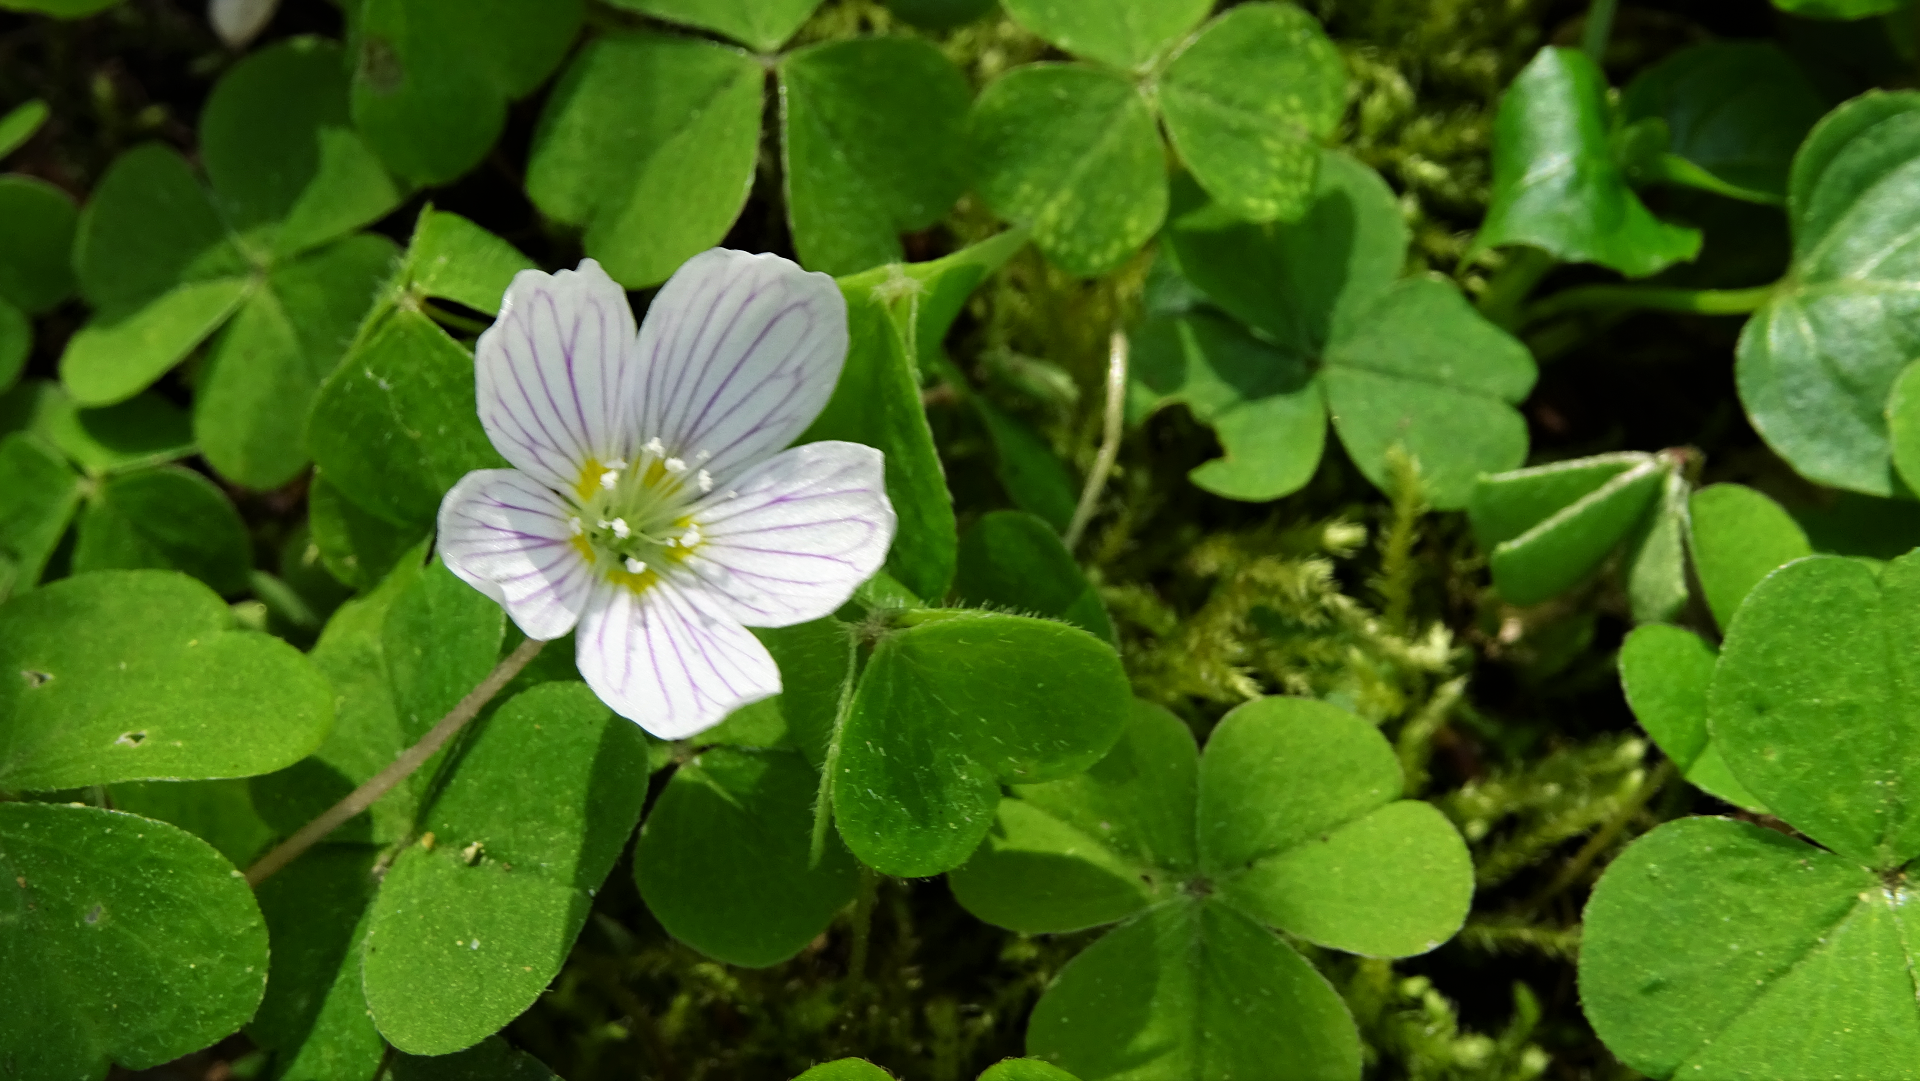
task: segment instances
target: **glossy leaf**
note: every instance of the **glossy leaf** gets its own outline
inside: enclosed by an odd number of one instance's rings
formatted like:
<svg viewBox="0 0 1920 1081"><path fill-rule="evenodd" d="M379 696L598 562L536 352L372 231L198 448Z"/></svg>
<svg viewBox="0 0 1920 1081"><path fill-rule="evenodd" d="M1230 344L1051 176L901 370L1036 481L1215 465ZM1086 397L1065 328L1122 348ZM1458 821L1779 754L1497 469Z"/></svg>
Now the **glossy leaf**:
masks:
<svg viewBox="0 0 1920 1081"><path fill-rule="evenodd" d="M1640 724L1692 784L1735 805L1763 814L1767 809L1734 776L1708 731L1708 693L1718 654L1694 633L1671 625L1653 623L1634 628L1622 645L1619 657L1621 686Z"/></svg>
<svg viewBox="0 0 1920 1081"><path fill-rule="evenodd" d="M765 72L749 54L714 43L648 33L601 36L583 49L552 92L535 135L526 180L527 193L543 214L565 224L586 228L585 249L616 279L632 289L658 284L694 254L720 243L741 211L753 178L759 139Z"/></svg>
<svg viewBox="0 0 1920 1081"><path fill-rule="evenodd" d="M963 75L932 44L901 38L869 38L818 45L793 52L779 62L783 143L789 217L801 261L808 267L842 275L902 259L898 233L926 228L945 214L964 189L962 147L969 92Z"/></svg>
<svg viewBox="0 0 1920 1081"><path fill-rule="evenodd" d="M1793 152L1826 108L1821 96L1797 64L1776 45L1763 42L1718 42L1682 49L1638 74L1621 97L1622 118L1630 123L1656 117L1666 127L1668 152L1708 175L1703 181L1682 171L1667 178L1747 198L1783 204Z"/></svg>
<svg viewBox="0 0 1920 1081"><path fill-rule="evenodd" d="M246 592L252 563L252 543L240 515L219 487L200 474L175 466L130 473L107 481L90 498L78 524L78 538L71 561L74 573L148 568L179 571L192 575L219 593L229 596Z"/></svg>
<svg viewBox="0 0 1920 1081"><path fill-rule="evenodd" d="M0 805L0 876L6 883L0 926L0 965L10 976L0 988L0 1057L18 1077L104 1078L110 1061L135 1069L159 1066L233 1033L252 1015L265 989L268 955L266 931L250 890L236 870L206 843L165 823L98 808L15 802Z"/></svg>
<svg viewBox="0 0 1920 1081"><path fill-rule="evenodd" d="M1920 248L1914 229L1920 222L1920 199L1908 179L1920 174L1920 93L1869 94L1842 105L1818 124L1795 157L1787 206L1793 235L1793 263L1788 275L1747 323L1740 338L1736 374L1741 400L1753 425L1773 449L1806 479L1883 497L1896 491L1886 412L1896 379L1915 355L1914 319L1920 318Z"/></svg>
<svg viewBox="0 0 1920 1081"><path fill-rule="evenodd" d="M1667 823L1634 844L1607 869L1587 906L1579 973L1581 1001L1595 1029L1624 1063L1651 1076L1912 1078L1920 1075L1920 1013L1911 994L1909 928L1899 893L1854 861L1752 824L1708 817Z"/></svg>
<svg viewBox="0 0 1920 1081"><path fill-rule="evenodd" d="M1129 80L1115 73L1083 65L1043 63L1018 67L987 86L976 100L969 122L969 158L974 164L976 189L987 205L1006 219L1031 228L1034 243L1060 268L1078 276L1095 276L1117 267L1151 238L1165 218L1168 196L1164 154L1150 109Z"/></svg>
<svg viewBox="0 0 1920 1081"><path fill-rule="evenodd" d="M1741 602L1757 583L1780 565L1813 553L1804 531L1781 506L1762 493L1740 485L1718 484L1696 491L1689 500L1689 547L1704 596L1718 626L1728 628Z"/></svg>
<svg viewBox="0 0 1920 1081"><path fill-rule="evenodd" d="M420 185L450 182L478 164L495 142L504 123L507 102L532 92L563 60L581 22L581 0L366 0L357 7L354 34L359 54L351 90L352 116L360 131L394 172Z"/></svg>
<svg viewBox="0 0 1920 1081"><path fill-rule="evenodd" d="M1009 0L1006 5L1009 14L1022 26L1069 53L1122 69L1140 68L1173 45L1203 18L1211 5L1205 0L1116 0L1095 4L1064 0Z"/></svg>
<svg viewBox="0 0 1920 1081"><path fill-rule="evenodd" d="M1893 560L1880 575L1861 563L1838 557L1803 558L1767 577L1750 592L1728 628L1709 698L1710 731L1737 778L1776 814L1834 852L1876 867L1894 867L1920 853L1920 819L1906 790L1920 780L1913 758L1920 749L1920 714L1913 677L1920 636L1913 624L1920 607L1920 557Z"/></svg>
<svg viewBox="0 0 1920 1081"><path fill-rule="evenodd" d="M0 609L0 671L33 673L28 678L0 680L0 790L47 790L127 780L237 777L269 772L298 760L318 746L332 718L326 685L307 660L284 642L251 632L231 630L231 614L215 593L182 574L158 571L107 571L67 579L13 599Z"/></svg>
<svg viewBox="0 0 1920 1081"><path fill-rule="evenodd" d="M811 819L820 779L802 756L793 752L751 752L722 747L709 749L680 767L652 808L634 851L634 876L649 909L671 935L721 962L763 968L791 958L823 932L835 914L852 901L859 884L859 868L838 840L830 838L817 865L810 864Z"/></svg>
<svg viewBox="0 0 1920 1081"><path fill-rule="evenodd" d="M1167 67L1159 85L1159 104L1174 145L1201 185L1224 208L1252 222L1299 218L1310 203L1321 155L1316 143L1331 134L1345 109L1345 67L1339 53L1312 16L1289 3L1249 3L1229 9L1188 42Z"/></svg>
<svg viewBox="0 0 1920 1081"><path fill-rule="evenodd" d="M1552 46L1542 49L1503 94L1495 125L1492 201L1474 244L1476 249L1523 243L1545 250L1563 261L1599 263L1634 278L1650 275L1674 263L1692 260L1701 247L1700 231L1658 221L1633 192L1610 149L1606 79L1596 63L1580 50Z"/></svg>
<svg viewBox="0 0 1920 1081"><path fill-rule="evenodd" d="M1063 620L1113 643L1116 634L1097 592L1093 589L1052 527L1033 515L1011 511L993 511L982 517L961 540L954 592L966 604Z"/></svg>
<svg viewBox="0 0 1920 1081"><path fill-rule="evenodd" d="M76 284L70 261L79 212L68 196L48 183L26 176L0 175L0 298L32 316L45 311L74 292Z"/></svg>
<svg viewBox="0 0 1920 1081"><path fill-rule="evenodd" d="M842 752L832 786L836 821L853 854L882 873L924 877L962 864L990 828L999 784L1043 781L1078 772L1098 761L1120 735L1130 694L1118 658L1107 644L1079 629L1022 617L955 610L927 614L924 621L891 635L878 644L859 685L842 737Z"/></svg>
<svg viewBox="0 0 1920 1081"><path fill-rule="evenodd" d="M556 682L533 687L505 703L472 738L421 820L434 842L408 846L393 863L374 902L365 943L363 984L375 1024L396 1047L414 1054L445 1054L477 1044L530 1006L559 971L587 914L588 907L639 817L648 775L646 741L634 725L614 715L580 682Z"/></svg>

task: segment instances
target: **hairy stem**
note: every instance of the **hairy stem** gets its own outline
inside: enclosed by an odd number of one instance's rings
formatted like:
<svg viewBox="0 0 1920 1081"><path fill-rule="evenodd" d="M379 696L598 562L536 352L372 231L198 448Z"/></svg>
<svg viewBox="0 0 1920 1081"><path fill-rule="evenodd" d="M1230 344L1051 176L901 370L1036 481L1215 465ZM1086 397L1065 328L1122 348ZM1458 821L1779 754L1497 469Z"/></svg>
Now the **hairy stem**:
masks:
<svg viewBox="0 0 1920 1081"><path fill-rule="evenodd" d="M857 669L857 642L849 635L846 673L841 684L831 735L822 765L820 782L816 798L809 855L809 867L818 867L823 856L832 817L832 785L842 744L842 733L850 712Z"/></svg>
<svg viewBox="0 0 1920 1081"><path fill-rule="evenodd" d="M1065 547L1070 551L1076 548L1083 536L1101 493L1117 459L1124 421L1124 403L1128 365L1128 341L1123 332L1116 330L1111 334L1102 441L1093 467L1088 475L1079 501L1063 539Z"/></svg>
<svg viewBox="0 0 1920 1081"><path fill-rule="evenodd" d="M1565 314L1584 311L1609 312L1627 309L1649 309L1699 314L1727 315L1748 314L1762 307L1775 292L1773 285L1731 290L1670 288L1633 285L1603 285L1571 287L1527 307L1524 322L1531 323Z"/></svg>
<svg viewBox="0 0 1920 1081"><path fill-rule="evenodd" d="M392 763L250 866L244 875L249 885L255 887L358 814L367 809L432 757L446 742L477 715L483 707L533 659L547 642L529 638L498 664L496 668L455 705L419 742L402 752Z"/></svg>

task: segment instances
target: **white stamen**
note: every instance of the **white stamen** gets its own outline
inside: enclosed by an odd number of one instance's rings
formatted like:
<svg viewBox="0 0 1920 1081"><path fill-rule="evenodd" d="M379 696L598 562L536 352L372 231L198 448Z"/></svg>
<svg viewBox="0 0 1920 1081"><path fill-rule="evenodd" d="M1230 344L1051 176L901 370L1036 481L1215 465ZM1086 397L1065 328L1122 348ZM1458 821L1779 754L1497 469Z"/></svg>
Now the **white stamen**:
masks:
<svg viewBox="0 0 1920 1081"><path fill-rule="evenodd" d="M631 574L638 575L642 573L646 570L647 564L632 557L627 557L624 562L627 571Z"/></svg>
<svg viewBox="0 0 1920 1081"><path fill-rule="evenodd" d="M679 544L683 547L690 549L696 546L701 542L702 536L697 525L692 525L687 530L678 540Z"/></svg>
<svg viewBox="0 0 1920 1081"><path fill-rule="evenodd" d="M602 474L599 480L600 486L604 489L612 490L616 485L619 475L619 471L615 469L609 469Z"/></svg>
<svg viewBox="0 0 1920 1081"><path fill-rule="evenodd" d="M710 473L705 470L700 470L697 475L697 484L702 493L710 492L714 486L714 483Z"/></svg>
<svg viewBox="0 0 1920 1081"><path fill-rule="evenodd" d="M730 490L725 493L724 498L729 499L733 499L738 497L738 492L734 490Z"/></svg>
<svg viewBox="0 0 1920 1081"><path fill-rule="evenodd" d="M665 451L664 446L660 437L656 436L647 441L642 448L647 452L656 457L665 457Z"/></svg>
<svg viewBox="0 0 1920 1081"><path fill-rule="evenodd" d="M583 523L579 517L575 516L568 519L570 530L572 535L577 536L583 535L584 531Z"/></svg>
<svg viewBox="0 0 1920 1081"><path fill-rule="evenodd" d="M677 475L686 471L687 465L684 460L677 458L667 458L663 464L664 469L670 474Z"/></svg>
<svg viewBox="0 0 1920 1081"><path fill-rule="evenodd" d="M601 519L597 521L597 528L602 529L607 529L611 527L611 523L605 519Z"/></svg>
<svg viewBox="0 0 1920 1081"><path fill-rule="evenodd" d="M712 457L712 452L705 450L699 450L695 456L695 463L703 463Z"/></svg>
<svg viewBox="0 0 1920 1081"><path fill-rule="evenodd" d="M616 458L605 463L605 468L617 471L625 469L628 463L623 459Z"/></svg>
<svg viewBox="0 0 1920 1081"><path fill-rule="evenodd" d="M617 539L627 539L630 535L631 531L628 525L623 518L614 518L610 524L613 532Z"/></svg>

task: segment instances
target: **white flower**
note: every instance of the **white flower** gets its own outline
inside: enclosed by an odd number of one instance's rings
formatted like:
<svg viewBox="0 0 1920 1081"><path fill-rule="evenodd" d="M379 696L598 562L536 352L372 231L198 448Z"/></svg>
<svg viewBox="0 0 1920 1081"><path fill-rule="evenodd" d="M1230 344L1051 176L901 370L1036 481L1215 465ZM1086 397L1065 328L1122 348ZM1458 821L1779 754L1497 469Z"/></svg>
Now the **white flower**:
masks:
<svg viewBox="0 0 1920 1081"><path fill-rule="evenodd" d="M451 571L500 603L529 638L558 639L578 624L577 663L584 680L611 708L664 739L684 738L710 727L736 708L780 692L779 670L747 626L780 628L833 612L882 565L897 521L883 488L883 454L853 442L819 442L783 450L823 409L839 377L848 343L846 307L834 280L777 257L714 249L689 260L659 291L637 335L625 293L590 259L574 271L519 273L476 350L477 397L482 426L512 469L474 471L447 492L438 516L438 550Z"/></svg>

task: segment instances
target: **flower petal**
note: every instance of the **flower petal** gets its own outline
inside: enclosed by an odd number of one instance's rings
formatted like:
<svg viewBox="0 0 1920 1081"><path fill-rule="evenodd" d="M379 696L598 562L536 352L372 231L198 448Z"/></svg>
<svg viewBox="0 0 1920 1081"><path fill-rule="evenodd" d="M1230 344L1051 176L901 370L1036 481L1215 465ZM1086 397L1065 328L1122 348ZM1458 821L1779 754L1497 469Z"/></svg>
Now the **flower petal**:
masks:
<svg viewBox="0 0 1920 1081"><path fill-rule="evenodd" d="M673 275L655 298L640 329L639 353L645 372L639 397L640 437L660 437L671 455L693 462L705 451L704 466L720 484L789 443L814 420L832 394L845 359L848 337L845 300L830 275L802 271L796 264L776 256L713 249L692 258Z"/></svg>
<svg viewBox="0 0 1920 1081"><path fill-rule="evenodd" d="M588 602L576 641L578 669L588 685L610 708L662 739L685 739L716 724L735 709L781 692L779 669L763 645L741 626L698 609L671 580L658 580L639 594L624 586L603 581Z"/></svg>
<svg viewBox="0 0 1920 1081"><path fill-rule="evenodd" d="M598 577L574 538L569 521L571 510L561 498L528 475L515 470L483 470L470 472L445 495L438 515L437 550L450 571L503 605L517 626L530 638L549 640L566 634L575 624Z"/></svg>
<svg viewBox="0 0 1920 1081"><path fill-rule="evenodd" d="M692 509L704 541L681 567L697 579L702 590L697 600L749 626L780 627L819 618L839 608L883 564L898 522L884 490L884 455L874 448L849 442L824 441L787 449L739 477L728 492L714 494Z"/></svg>
<svg viewBox="0 0 1920 1081"><path fill-rule="evenodd" d="M505 295L498 320L480 337L475 351L478 410L484 428L495 447L512 464L559 492L576 492L590 463L627 458L633 446L632 411L639 373L634 361L635 323L624 291L590 258L575 271L517 273Z"/></svg>

